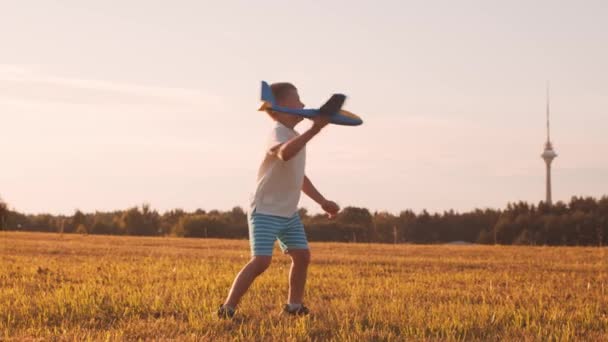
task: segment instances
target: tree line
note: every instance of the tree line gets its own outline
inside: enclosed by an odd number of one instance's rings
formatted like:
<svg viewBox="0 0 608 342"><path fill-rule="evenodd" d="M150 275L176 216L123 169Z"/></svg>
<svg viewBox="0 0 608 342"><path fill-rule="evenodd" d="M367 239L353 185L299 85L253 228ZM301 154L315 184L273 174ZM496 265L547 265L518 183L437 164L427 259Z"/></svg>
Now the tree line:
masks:
<svg viewBox="0 0 608 342"><path fill-rule="evenodd" d="M417 213L411 210L405 210L397 214L382 211L372 212L365 208L351 206L344 208L334 220L330 220L323 214L310 215L304 207L299 210L309 241L401 243L447 243L457 241L485 244L557 245L603 246L608 244L608 195L598 199L587 197L572 197L569 203L558 202L550 206L543 202L532 204L524 202L509 203L505 209L481 209L460 213L451 210L432 214L424 210ZM176 209L160 213L146 204L119 211L86 213L76 209L73 215L27 214L11 210L0 198L0 230L12 230L69 233L149 236L164 236L244 239L248 237L247 214L240 206L226 211L196 209L192 212Z"/></svg>

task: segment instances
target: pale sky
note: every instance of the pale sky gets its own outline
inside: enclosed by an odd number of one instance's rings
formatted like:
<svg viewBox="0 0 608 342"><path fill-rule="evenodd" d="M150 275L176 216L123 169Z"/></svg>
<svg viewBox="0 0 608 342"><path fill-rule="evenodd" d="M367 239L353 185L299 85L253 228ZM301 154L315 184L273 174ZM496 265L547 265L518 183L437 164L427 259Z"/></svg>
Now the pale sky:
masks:
<svg viewBox="0 0 608 342"><path fill-rule="evenodd" d="M608 193L608 1L602 1L171 1L78 1L3 1L0 6L0 196L15 210L30 213L72 214L76 207L84 211L124 209L147 202L160 211L176 208L229 209L237 205L246 206L272 123L264 113L258 112L260 81L293 81L306 105L316 107L336 91L349 95L345 108L359 114L366 122L361 127L329 127L308 145L307 175L327 198L349 205L396 213L404 209L439 211L502 208L509 202L522 200L536 203L544 198L544 163L540 157L545 139L545 83L551 81L552 139L558 156L553 163L554 200L568 200L573 195L598 196ZM304 195L301 205L316 213L320 209Z"/></svg>

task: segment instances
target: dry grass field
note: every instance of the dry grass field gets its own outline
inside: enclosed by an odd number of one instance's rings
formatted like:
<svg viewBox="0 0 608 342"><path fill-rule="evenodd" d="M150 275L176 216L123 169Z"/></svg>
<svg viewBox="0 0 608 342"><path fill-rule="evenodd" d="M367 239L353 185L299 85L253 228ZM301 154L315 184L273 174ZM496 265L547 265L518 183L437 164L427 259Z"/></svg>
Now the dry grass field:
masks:
<svg viewBox="0 0 608 342"><path fill-rule="evenodd" d="M277 251L272 265L256 282L243 300L234 321L219 320L213 314L224 298L235 275L249 258L248 242L243 240L126 237L10 232L0 232L0 340L181 340L306 341L489 340L608 340L608 254L606 248L354 244L330 243L311 243L312 258L305 302L313 314L303 318L285 317L279 313L286 297L289 259Z"/></svg>

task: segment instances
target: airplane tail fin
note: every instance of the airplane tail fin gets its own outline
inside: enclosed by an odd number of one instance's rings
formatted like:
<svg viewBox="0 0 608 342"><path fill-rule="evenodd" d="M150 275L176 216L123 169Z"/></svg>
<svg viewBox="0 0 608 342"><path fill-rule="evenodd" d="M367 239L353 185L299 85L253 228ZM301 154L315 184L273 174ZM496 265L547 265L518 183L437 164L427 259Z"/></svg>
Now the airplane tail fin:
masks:
<svg viewBox="0 0 608 342"><path fill-rule="evenodd" d="M258 110L261 111L265 111L271 109L274 105L275 107L275 100L270 86L267 82L263 81L262 80L261 89L261 100L264 102Z"/></svg>
<svg viewBox="0 0 608 342"><path fill-rule="evenodd" d="M342 106L345 102L346 96L342 94L333 94L329 100L319 108L319 111L321 115L325 115L330 116L337 113L341 110Z"/></svg>

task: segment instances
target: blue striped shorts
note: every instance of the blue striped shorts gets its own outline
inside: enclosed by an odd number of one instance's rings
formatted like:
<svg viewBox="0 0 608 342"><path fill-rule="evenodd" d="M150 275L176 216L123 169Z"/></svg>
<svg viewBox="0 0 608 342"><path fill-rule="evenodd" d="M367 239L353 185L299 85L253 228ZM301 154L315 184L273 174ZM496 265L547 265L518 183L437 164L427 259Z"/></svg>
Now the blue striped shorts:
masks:
<svg viewBox="0 0 608 342"><path fill-rule="evenodd" d="M297 212L290 218L256 213L254 209L253 213L248 214L249 237L252 256L272 256L275 240L279 240L279 246L284 253L291 249L308 249L308 243L303 225Z"/></svg>

